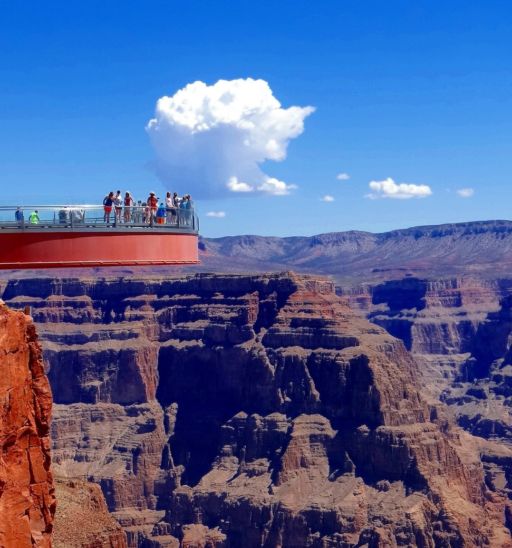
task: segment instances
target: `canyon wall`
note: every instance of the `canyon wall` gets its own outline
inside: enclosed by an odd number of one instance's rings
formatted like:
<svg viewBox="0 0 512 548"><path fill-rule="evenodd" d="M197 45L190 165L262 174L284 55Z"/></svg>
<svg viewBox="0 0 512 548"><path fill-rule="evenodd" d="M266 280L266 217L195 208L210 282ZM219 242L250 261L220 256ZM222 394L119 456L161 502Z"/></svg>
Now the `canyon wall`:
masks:
<svg viewBox="0 0 512 548"><path fill-rule="evenodd" d="M338 288L338 292L346 297L353 308L403 341L414 357L430 390L450 405L460 424L474 433L487 438L494 436L498 439L510 436L512 423L509 412L512 402L508 392L509 338L512 333L511 315L512 279L451 278L438 280L409 277L376 284L365 284L358 287Z"/></svg>
<svg viewBox="0 0 512 548"><path fill-rule="evenodd" d="M50 453L50 423L52 412L52 396L48 379L44 371L42 352L33 321L25 313L12 311L0 300L0 399L2 403L0 415L0 437L2 451L0 461L0 547L5 548L123 548L127 546L125 534L117 522L110 516L101 490L94 484L72 481L55 480L52 471Z"/></svg>
<svg viewBox="0 0 512 548"><path fill-rule="evenodd" d="M484 279L472 277L425 279L410 277L385 282L338 289L360 313L401 339L413 355L420 368L428 395L440 398L448 406L447 411L464 429L481 438L480 449L488 487L512 499L512 453L510 444L512 440L512 280L507 278Z"/></svg>
<svg viewBox="0 0 512 548"><path fill-rule="evenodd" d="M1 446L0 469L0 546L6 548L39 547L50 548L55 510L54 484L50 466L50 446L49 429L51 414L52 398L48 381L44 373L41 349L36 336L34 324L24 313L10 311L0 300L0 402L0 434Z"/></svg>
<svg viewBox="0 0 512 548"><path fill-rule="evenodd" d="M453 546L510 545L510 532L504 527L509 513L506 495L487 487L480 459L481 447L476 439L451 427L441 405L421 395L417 365L402 342L353 312L337 295L331 281L285 274L260 276L198 275L180 278L44 279L9 280L4 287L4 298L12 307L30 306L44 343L48 373L54 393L53 454L59 475L92 480L101 486L109 507L126 531L130 546L275 546L331 546L382 545Z"/></svg>

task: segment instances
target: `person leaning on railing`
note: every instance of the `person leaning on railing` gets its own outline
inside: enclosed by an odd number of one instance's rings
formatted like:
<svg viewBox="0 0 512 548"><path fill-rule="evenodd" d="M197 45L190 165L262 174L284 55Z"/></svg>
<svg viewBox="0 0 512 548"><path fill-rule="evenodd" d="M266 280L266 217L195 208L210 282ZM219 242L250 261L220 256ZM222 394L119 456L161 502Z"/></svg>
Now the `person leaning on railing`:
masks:
<svg viewBox="0 0 512 548"><path fill-rule="evenodd" d="M112 211L112 207L114 202L114 192L111 191L103 200L104 212L104 222L109 223L110 221L110 215Z"/></svg>
<svg viewBox="0 0 512 548"><path fill-rule="evenodd" d="M39 224L40 218L39 220L38 210L35 210L30 214L29 219L29 223L32 224Z"/></svg>

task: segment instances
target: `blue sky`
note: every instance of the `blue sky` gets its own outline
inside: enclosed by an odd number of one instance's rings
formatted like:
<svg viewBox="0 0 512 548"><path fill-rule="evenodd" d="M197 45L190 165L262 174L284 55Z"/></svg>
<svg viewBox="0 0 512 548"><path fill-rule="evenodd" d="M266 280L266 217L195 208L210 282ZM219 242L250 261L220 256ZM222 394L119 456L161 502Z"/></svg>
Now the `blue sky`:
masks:
<svg viewBox="0 0 512 548"><path fill-rule="evenodd" d="M283 107L312 105L316 110L304 120L304 133L290 141L284 161L266 161L261 167L267 175L297 186L288 196L231 193L212 200L197 200L204 236L236 234L295 235L354 229L378 232L411 225L511 217L512 191L509 181L512 161L512 5L504 1L320 1L284 0L236 1L117 1L17 2L0 0L0 186L4 203L98 202L108 189L130 189L137 198L143 198L149 189L187 191L159 181L154 169L155 151L144 127L154 115L156 100L198 80L211 85L220 79L263 78ZM432 194L422 199L369 199L369 182L387 180L429 186ZM456 190L473 188L472 197L462 199ZM225 211L225 218L205 217L208 211ZM349 173L349 181L335 179L340 172ZM325 194L334 197L332 202L320 201Z"/></svg>

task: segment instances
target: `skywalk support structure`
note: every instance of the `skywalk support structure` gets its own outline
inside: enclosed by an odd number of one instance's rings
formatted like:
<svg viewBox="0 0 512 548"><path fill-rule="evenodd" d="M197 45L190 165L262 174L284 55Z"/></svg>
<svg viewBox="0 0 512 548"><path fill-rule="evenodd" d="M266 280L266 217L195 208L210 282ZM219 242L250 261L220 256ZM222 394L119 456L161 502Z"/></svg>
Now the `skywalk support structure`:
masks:
<svg viewBox="0 0 512 548"><path fill-rule="evenodd" d="M133 208L126 217L123 210L120 221L116 219L114 210L106 222L102 206L79 205L67 206L31 206L22 207L0 206L0 269L20 269L113 266L181 265L198 263L198 240L199 222L194 210L176 210L168 213L157 224L157 219L151 217L148 222L144 222L144 212ZM17 210L22 212L16 215Z"/></svg>

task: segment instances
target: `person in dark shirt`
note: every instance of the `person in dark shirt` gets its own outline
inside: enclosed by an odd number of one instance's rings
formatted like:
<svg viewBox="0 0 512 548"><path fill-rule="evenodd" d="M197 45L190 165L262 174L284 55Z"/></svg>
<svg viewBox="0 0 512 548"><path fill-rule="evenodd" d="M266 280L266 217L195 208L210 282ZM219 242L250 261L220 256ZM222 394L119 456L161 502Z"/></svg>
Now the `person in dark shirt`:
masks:
<svg viewBox="0 0 512 548"><path fill-rule="evenodd" d="M22 209L19 207L17 207L15 214L15 219L18 223L19 224L23 224L24 220L24 215Z"/></svg>
<svg viewBox="0 0 512 548"><path fill-rule="evenodd" d="M114 202L114 192L110 192L104 199L103 201L104 211L104 222L109 223L110 221L110 215L112 211L112 207Z"/></svg>

